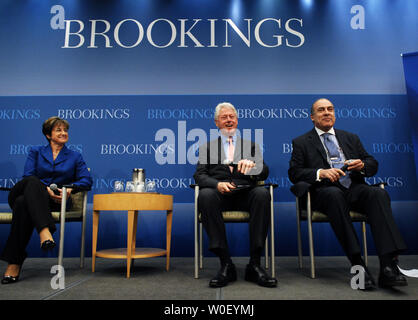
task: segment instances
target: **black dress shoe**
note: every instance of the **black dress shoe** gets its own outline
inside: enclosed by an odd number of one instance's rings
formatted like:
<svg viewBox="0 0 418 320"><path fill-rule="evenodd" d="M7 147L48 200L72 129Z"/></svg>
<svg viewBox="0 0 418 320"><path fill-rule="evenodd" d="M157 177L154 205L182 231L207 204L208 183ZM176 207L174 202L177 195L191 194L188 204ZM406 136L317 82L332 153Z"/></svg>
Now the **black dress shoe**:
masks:
<svg viewBox="0 0 418 320"><path fill-rule="evenodd" d="M358 288L361 290L370 290L374 289L376 285L375 281L370 272L366 266L363 266L364 270L365 268L364 279L364 288Z"/></svg>
<svg viewBox="0 0 418 320"><path fill-rule="evenodd" d="M17 282L19 279L19 275L15 277L7 275L5 276L3 276L3 278L1 282L3 284L9 284Z"/></svg>
<svg viewBox="0 0 418 320"><path fill-rule="evenodd" d="M247 281L254 282L261 286L266 287L276 287L277 285L277 279L275 278L270 277L264 269L257 265L249 264L248 264L246 268L245 275L245 280Z"/></svg>
<svg viewBox="0 0 418 320"><path fill-rule="evenodd" d="M392 265L387 266L380 270L379 280L378 283L380 287L386 287L403 286L407 286L407 280L405 276L401 274L397 266L397 261L398 260L394 259L391 264Z"/></svg>
<svg viewBox="0 0 418 320"><path fill-rule="evenodd" d="M211 287L217 288L226 286L229 282L237 281L236 280L237 278L235 265L231 263L229 263L222 266L221 267L217 274L214 278L210 280L209 285Z"/></svg>
<svg viewBox="0 0 418 320"><path fill-rule="evenodd" d="M56 245L56 243L52 240L45 240L41 245L41 249L45 251L52 250Z"/></svg>

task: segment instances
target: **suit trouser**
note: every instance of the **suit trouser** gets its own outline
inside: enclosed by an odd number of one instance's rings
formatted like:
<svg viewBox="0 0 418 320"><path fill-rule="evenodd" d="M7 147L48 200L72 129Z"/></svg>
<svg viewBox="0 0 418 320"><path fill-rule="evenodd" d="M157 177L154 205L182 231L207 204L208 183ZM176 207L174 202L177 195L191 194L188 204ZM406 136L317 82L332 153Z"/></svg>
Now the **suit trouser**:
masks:
<svg viewBox="0 0 418 320"><path fill-rule="evenodd" d="M362 253L359 242L349 214L350 208L367 215L367 219L370 226L377 252L379 256L391 253L397 254L407 248L393 217L389 195L384 189L374 186L370 186L366 184L358 184L352 183L349 189L339 186L326 186L317 188L313 193L313 208L325 213L328 217L331 225L343 249L348 257Z"/></svg>
<svg viewBox="0 0 418 320"><path fill-rule="evenodd" d="M209 250L215 253L217 249L228 249L226 234L225 225L222 215L222 211L233 210L247 211L250 213L249 228L250 252L250 257L260 256L265 243L268 231L270 212L270 195L268 190L263 187L257 187L245 190L242 190L232 194L224 195L220 193L217 189L209 188L204 188L199 191L198 204L199 209L202 214L202 223L209 237Z"/></svg>
<svg viewBox="0 0 418 320"><path fill-rule="evenodd" d="M39 232L47 226L52 234L56 229L55 223L51 215L51 209L55 210L59 210L60 205L52 202L45 186L37 177L31 176L23 179L16 184L9 193L8 202L13 212L11 228L9 236L2 254L1 259L6 261L10 264L17 264L21 265L27 256L26 247L29 242L33 232L34 228Z"/></svg>

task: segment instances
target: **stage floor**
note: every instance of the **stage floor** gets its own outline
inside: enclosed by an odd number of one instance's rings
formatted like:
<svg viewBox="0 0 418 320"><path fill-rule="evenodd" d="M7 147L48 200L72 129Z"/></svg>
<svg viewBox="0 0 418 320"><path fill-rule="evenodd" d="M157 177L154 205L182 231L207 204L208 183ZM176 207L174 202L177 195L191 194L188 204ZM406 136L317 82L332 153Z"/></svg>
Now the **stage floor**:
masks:
<svg viewBox="0 0 418 320"><path fill-rule="evenodd" d="M345 257L316 257L317 279L309 278L309 259L304 257L304 270L297 269L297 257L276 257L276 276L278 280L278 288L263 288L244 280L244 270L249 258L243 257L232 258L237 267L238 280L221 289L210 288L207 283L216 273L219 266L217 258L204 258L204 269L200 271L200 279L194 279L193 273L194 267L193 258L172 258L170 271L165 271L165 258L137 259L131 272L131 278L126 279L126 261L96 258L96 273L91 273L91 258L86 258L84 269L79 269L79 258L64 258L65 278L65 289L55 289L51 288L51 281L55 274L50 273L51 267L57 263L56 258L28 258L24 263L20 282L10 285L0 285L0 300L125 300L320 300L418 300L418 278L408 278L409 286L395 289L384 289L378 288L372 291L364 292L352 289L350 285L351 277L349 265ZM418 269L418 256L413 256L401 256L400 265L402 269ZM369 260L369 268L377 281L379 267L377 256L371 256ZM0 273L4 272L7 263L0 261Z"/></svg>

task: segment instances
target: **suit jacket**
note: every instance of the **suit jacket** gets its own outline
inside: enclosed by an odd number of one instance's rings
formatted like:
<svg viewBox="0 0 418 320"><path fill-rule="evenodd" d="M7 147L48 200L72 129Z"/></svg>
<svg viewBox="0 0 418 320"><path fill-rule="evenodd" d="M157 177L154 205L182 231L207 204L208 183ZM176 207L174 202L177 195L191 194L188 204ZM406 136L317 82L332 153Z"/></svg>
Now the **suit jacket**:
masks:
<svg viewBox="0 0 418 320"><path fill-rule="evenodd" d="M53 183L57 184L60 187L66 184L73 184L88 189L90 189L92 185L92 179L85 163L80 153L70 150L64 145L54 162L52 150L49 144L45 146L35 146L31 148L25 164L23 177L31 176L35 176L39 178L41 182L48 186Z"/></svg>
<svg viewBox="0 0 418 320"><path fill-rule="evenodd" d="M289 178L292 183L305 182L312 184L323 185L330 184L329 179L323 179L320 183L316 182L316 173L318 169L326 169L330 168L327 158L325 149L315 129L312 130L301 136L296 138L292 141L293 149L288 172ZM362 172L351 172L350 177L353 183L365 183L364 177L369 177L375 175L378 169L378 163L375 158L368 154L357 135L341 130L334 128L337 140L347 160L348 159L359 159L363 161L365 166Z"/></svg>
<svg viewBox="0 0 418 320"><path fill-rule="evenodd" d="M199 159L194 177L197 184L202 188L208 187L212 188L216 188L218 183L222 181L233 182L237 185L245 184L256 185L256 181L264 180L268 177L269 171L268 166L264 163L260 149L258 145L251 141L244 140L238 137L235 146L233 163L237 164L240 159L249 159L246 155L247 150L245 146L250 146L252 156L256 164L256 168L251 170L249 176L238 172L235 166L232 173L231 172L229 166L223 163L226 158L220 137L212 141L199 147Z"/></svg>

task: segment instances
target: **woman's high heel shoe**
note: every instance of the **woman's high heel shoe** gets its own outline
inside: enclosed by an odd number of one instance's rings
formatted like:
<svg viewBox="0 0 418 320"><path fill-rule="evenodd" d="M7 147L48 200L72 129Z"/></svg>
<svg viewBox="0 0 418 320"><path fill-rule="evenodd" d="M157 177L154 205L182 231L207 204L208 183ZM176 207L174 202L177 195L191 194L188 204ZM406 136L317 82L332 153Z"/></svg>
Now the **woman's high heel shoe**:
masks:
<svg viewBox="0 0 418 320"><path fill-rule="evenodd" d="M3 278L1 282L3 284L9 284L17 282L19 280L19 276L20 274L15 277L11 276L8 275L4 276L3 277Z"/></svg>
<svg viewBox="0 0 418 320"><path fill-rule="evenodd" d="M52 240L45 240L41 245L41 249L45 251L52 250L56 245L56 243Z"/></svg>
<svg viewBox="0 0 418 320"><path fill-rule="evenodd" d="M2 284L9 284L17 282L21 273L22 266L20 266L19 272L17 276L4 275L2 280L1 281Z"/></svg>

